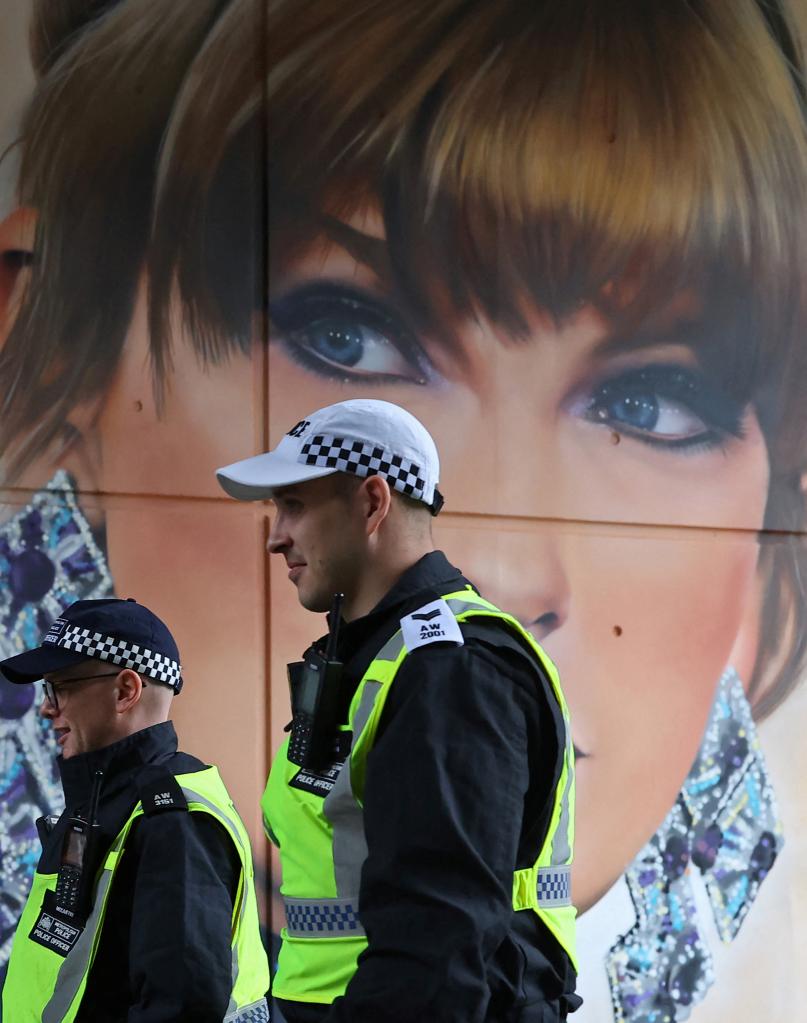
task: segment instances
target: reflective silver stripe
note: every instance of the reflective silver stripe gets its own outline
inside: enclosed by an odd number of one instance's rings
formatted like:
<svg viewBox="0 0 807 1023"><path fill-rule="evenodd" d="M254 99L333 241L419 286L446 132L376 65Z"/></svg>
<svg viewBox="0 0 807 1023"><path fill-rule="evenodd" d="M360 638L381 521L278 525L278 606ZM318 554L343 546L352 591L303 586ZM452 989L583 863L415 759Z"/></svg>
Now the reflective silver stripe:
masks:
<svg viewBox="0 0 807 1023"><path fill-rule="evenodd" d="M233 993L238 976L239 969L238 958L238 942L237 939L233 942L231 953L231 994L228 1003L227 1013L230 1014L237 1009L237 1004L234 998Z"/></svg>
<svg viewBox="0 0 807 1023"><path fill-rule="evenodd" d="M367 847L364 829L363 812L353 792L350 755L344 769L340 771L334 784L323 803L323 814L332 826L332 848L336 889L338 897L356 902L360 885L361 868L367 856ZM364 682L359 704L353 719L353 733L351 747L351 754L368 722L382 684L374 680L368 680ZM405 647L400 631L389 639L374 660L395 661Z"/></svg>
<svg viewBox="0 0 807 1023"><path fill-rule="evenodd" d="M385 644L374 660L379 661L388 661L395 662L405 646L401 630L398 630Z"/></svg>
<svg viewBox="0 0 807 1023"><path fill-rule="evenodd" d="M537 877L537 896L539 908L554 908L571 905L571 870L569 866L540 868Z"/></svg>
<svg viewBox="0 0 807 1023"><path fill-rule="evenodd" d="M467 611L480 611L486 614L495 614L498 610L484 603L462 599L457 597L453 597L448 599L443 598L451 610L453 614L457 617Z"/></svg>
<svg viewBox="0 0 807 1023"><path fill-rule="evenodd" d="M244 846L239 834L236 826L230 818L215 804L210 801L205 797L193 790L183 786L182 790L187 800L200 803L207 807L212 813L228 824L242 852L244 852Z"/></svg>
<svg viewBox="0 0 807 1023"><path fill-rule="evenodd" d="M94 905L83 931L71 952L65 959L58 973L54 990L42 1014L42 1023L61 1023L67 1015L77 992L89 969L95 936L98 929L113 875L113 869L103 869L96 891ZM125 835L122 835L109 852L120 852Z"/></svg>
<svg viewBox="0 0 807 1023"><path fill-rule="evenodd" d="M564 756L566 771L566 778L563 793L561 799L561 812L552 842L550 857L553 866L558 866L569 863L572 853L569 841L570 815L570 790L574 777L572 762L573 753L570 740L567 733L567 744ZM568 722L563 722L566 726L568 732Z"/></svg>
<svg viewBox="0 0 807 1023"><path fill-rule="evenodd" d="M284 898L288 936L312 938L323 937L327 938L341 935L364 936L364 930L357 916L357 897L351 898L321 899L302 899Z"/></svg>
<svg viewBox="0 0 807 1023"><path fill-rule="evenodd" d="M228 831L236 840L242 852L242 863L246 855L242 841L237 828L233 822L221 809L199 793L192 789L183 786L182 790L188 802L197 802L208 808L212 814L229 826ZM236 934L231 951L231 992L235 989L239 971L238 948L238 938L246 907L247 895L246 889L247 879L242 866L243 879L238 921L236 928ZM228 1020L233 1011L237 1010L237 1005L231 993L228 1006ZM235 1015L232 1019L240 1019Z"/></svg>
<svg viewBox="0 0 807 1023"><path fill-rule="evenodd" d="M223 1023L270 1023L270 1015L268 1006L265 998L262 998L258 1001L250 1004L239 1009L233 1013L228 1011L228 1013L224 1018Z"/></svg>
<svg viewBox="0 0 807 1023"><path fill-rule="evenodd" d="M362 809L357 802L352 789L350 765L349 761L339 773L331 791L324 799L323 814L331 823L333 835L333 861L337 895L341 897L355 897L359 890L361 867L367 856L367 847L364 829ZM376 697L382 684L369 680L364 687L354 721L352 744L354 745L369 719Z"/></svg>

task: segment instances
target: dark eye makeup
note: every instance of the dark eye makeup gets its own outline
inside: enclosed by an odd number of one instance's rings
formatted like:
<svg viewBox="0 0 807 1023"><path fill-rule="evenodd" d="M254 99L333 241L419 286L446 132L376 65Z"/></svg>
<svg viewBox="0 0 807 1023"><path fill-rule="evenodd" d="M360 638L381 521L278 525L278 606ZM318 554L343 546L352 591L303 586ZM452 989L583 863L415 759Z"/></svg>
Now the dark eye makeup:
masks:
<svg viewBox="0 0 807 1023"><path fill-rule="evenodd" d="M323 281L295 288L270 303L270 316L276 335L287 352L298 364L324 377L340 381L380 384L405 382L422 385L429 382L434 370L423 349L401 315L383 299L335 283Z"/></svg>
<svg viewBox="0 0 807 1023"><path fill-rule="evenodd" d="M269 303L274 339L297 364L323 378L345 384L386 385L406 383L422 386L443 380L405 317L387 298L335 281L316 279L290 289ZM651 446L672 451L697 451L723 445L731 438L742 438L748 405L731 396L712 375L698 368L671 361L660 362L612 371L607 366L568 406L575 414L592 423L601 424Z"/></svg>
<svg viewBox="0 0 807 1023"><path fill-rule="evenodd" d="M746 405L725 392L722 387L699 369L672 363L655 363L643 367L631 368L609 375L594 385L587 395L583 415L590 421L602 423L650 444L673 449L700 448L722 444L728 437L743 438Z"/></svg>

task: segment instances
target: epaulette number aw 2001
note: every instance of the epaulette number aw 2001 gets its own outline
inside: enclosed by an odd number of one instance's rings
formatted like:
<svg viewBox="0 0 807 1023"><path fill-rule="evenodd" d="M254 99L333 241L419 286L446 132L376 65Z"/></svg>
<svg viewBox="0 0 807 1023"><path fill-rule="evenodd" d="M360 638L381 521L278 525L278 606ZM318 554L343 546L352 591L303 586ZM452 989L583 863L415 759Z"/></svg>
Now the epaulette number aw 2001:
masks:
<svg viewBox="0 0 807 1023"><path fill-rule="evenodd" d="M462 646L464 641L460 627L445 600L439 599L427 604L400 620L403 639L408 651L412 651L427 644L439 642L451 642Z"/></svg>

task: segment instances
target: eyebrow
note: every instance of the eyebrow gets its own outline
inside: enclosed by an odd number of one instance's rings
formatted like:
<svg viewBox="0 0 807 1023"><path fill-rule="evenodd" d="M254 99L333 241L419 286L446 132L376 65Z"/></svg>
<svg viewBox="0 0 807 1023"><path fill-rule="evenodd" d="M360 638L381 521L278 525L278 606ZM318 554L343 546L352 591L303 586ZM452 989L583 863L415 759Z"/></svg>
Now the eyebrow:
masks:
<svg viewBox="0 0 807 1023"><path fill-rule="evenodd" d="M372 270L377 276L388 280L391 276L391 268L387 243L385 239L372 236L360 231L341 220L328 214L320 214L319 221L325 234L358 262Z"/></svg>
<svg viewBox="0 0 807 1023"><path fill-rule="evenodd" d="M652 311L644 317L639 329L621 330L617 323L620 316L601 310L608 326L606 335L596 346L592 354L601 357L608 357L665 344L682 346L697 354L703 335L706 317L704 311L673 314L667 323L663 323L664 311ZM371 270L382 282L387 283L392 280L392 270L387 240L361 231L331 214L319 213L317 223L324 234L359 263ZM284 490L275 490L274 497L284 497ZM597 303L592 301L592 306L597 308Z"/></svg>
<svg viewBox="0 0 807 1023"><path fill-rule="evenodd" d="M667 345L679 346L691 350L694 354L703 349L705 341L715 328L708 317L686 315L673 319L668 323L656 324L644 322L639 329L623 331L617 327L596 346L596 354L602 356L613 356L658 346Z"/></svg>
<svg viewBox="0 0 807 1023"><path fill-rule="evenodd" d="M273 488L272 493L272 497L267 499L274 503L279 499L281 500L286 499L294 499L297 495L292 486Z"/></svg>

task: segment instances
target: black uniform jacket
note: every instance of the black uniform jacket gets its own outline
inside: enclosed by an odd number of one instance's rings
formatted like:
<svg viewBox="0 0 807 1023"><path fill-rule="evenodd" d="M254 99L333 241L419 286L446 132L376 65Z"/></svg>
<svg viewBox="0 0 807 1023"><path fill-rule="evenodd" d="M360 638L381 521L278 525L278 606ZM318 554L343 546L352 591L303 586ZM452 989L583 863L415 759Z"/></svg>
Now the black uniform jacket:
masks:
<svg viewBox="0 0 807 1023"><path fill-rule="evenodd" d="M240 873L239 858L225 829L206 814L172 810L138 818L130 833L111 891L98 949L76 1021L85 1023L220 1023L226 1014L231 988L231 916ZM98 817L101 830L101 854L106 852L139 799L138 785L153 765L161 765L174 775L204 770L205 765L195 758L177 751L177 738L171 722L144 729L102 750L58 760L67 809L44 842L38 870L49 874L58 870L66 821L71 813L87 814L94 773L100 768L104 773Z"/></svg>
<svg viewBox="0 0 807 1023"><path fill-rule="evenodd" d="M327 1006L278 1001L288 1023L543 1023L560 1019L580 1003L570 960L534 913L512 910L513 871L534 865L546 831L562 763L562 718L549 684L521 645L501 623L479 620L463 624L464 646L436 643L418 648L407 656L390 691L367 769L364 811L368 856L362 872L359 914L369 941L344 997ZM465 587L467 580L437 551L413 565L371 613L342 627L339 648L349 686L354 688L387 639L398 630L400 618L438 597Z"/></svg>

